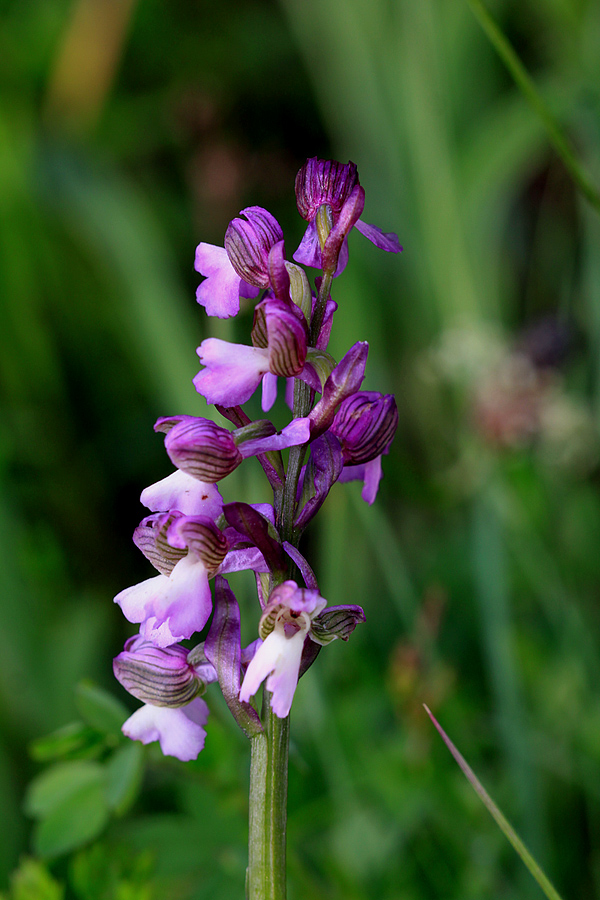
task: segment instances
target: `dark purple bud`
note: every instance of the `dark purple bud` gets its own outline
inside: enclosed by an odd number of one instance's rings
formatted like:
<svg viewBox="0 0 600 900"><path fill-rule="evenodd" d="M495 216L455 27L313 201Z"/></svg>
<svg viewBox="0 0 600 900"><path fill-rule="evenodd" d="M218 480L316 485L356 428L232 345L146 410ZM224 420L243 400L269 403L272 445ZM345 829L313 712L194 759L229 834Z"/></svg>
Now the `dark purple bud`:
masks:
<svg viewBox="0 0 600 900"><path fill-rule="evenodd" d="M300 496L299 511L294 522L295 528L304 528L318 511L326 498L332 486L340 476L344 464L344 460L338 439L329 433L325 433L311 444L310 457L305 470L301 498Z"/></svg>
<svg viewBox="0 0 600 900"><path fill-rule="evenodd" d="M331 431L339 439L346 464L353 465L369 462L388 450L396 431L398 423L398 412L394 395L384 395L374 392L357 392L344 400L340 405L331 426Z"/></svg>
<svg viewBox="0 0 600 900"><path fill-rule="evenodd" d="M343 164L336 161L324 160L315 157L307 160L296 176L295 186L298 209L301 215L306 221L311 222L315 219L319 207L323 204L328 204L331 208L335 219L339 213L358 182L357 166L353 163Z"/></svg>
<svg viewBox="0 0 600 900"><path fill-rule="evenodd" d="M173 520L169 527L167 537L169 544L174 547L182 549L187 548L189 552L201 560L210 576L216 572L226 556L228 549L228 542L220 529L207 516L182 516Z"/></svg>
<svg viewBox="0 0 600 900"><path fill-rule="evenodd" d="M355 629L356 625L365 621L365 614L361 607L356 605L342 605L334 607L327 607L313 620L311 628L311 639L324 646L337 638L347 641L350 635Z"/></svg>
<svg viewBox="0 0 600 900"><path fill-rule="evenodd" d="M172 511L167 513L155 513L143 519L139 526L135 530L133 536L134 543L161 574L170 575L174 567L186 554L186 549L176 549L169 544L167 538L168 528L174 520L182 515L179 511Z"/></svg>
<svg viewBox="0 0 600 900"><path fill-rule="evenodd" d="M127 640L123 651L113 661L114 675L127 691L143 702L154 706L176 708L186 705L196 696L204 692L207 682L216 680L216 672L211 672L212 667L205 665L197 670L190 660L192 653L180 645L176 644L165 648L158 648L151 642L138 635Z"/></svg>
<svg viewBox="0 0 600 900"><path fill-rule="evenodd" d="M239 213L246 218L234 218L230 223L225 234L224 245L231 263L236 273L248 284L265 289L270 286L269 267L269 253L273 246L283 240L283 233L276 219L266 210L260 207L248 207Z"/></svg>
<svg viewBox="0 0 600 900"><path fill-rule="evenodd" d="M231 432L208 419L184 415L160 418L154 426L156 431L166 432L165 447L171 460L176 467L206 483L215 483L234 471L243 460Z"/></svg>
<svg viewBox="0 0 600 900"><path fill-rule="evenodd" d="M335 412L340 403L347 397L355 393L360 387L364 378L368 349L368 342L357 342L345 355L331 373L324 386L321 400L316 404L309 417L311 422L311 435L313 439L317 437L329 428L334 418Z"/></svg>

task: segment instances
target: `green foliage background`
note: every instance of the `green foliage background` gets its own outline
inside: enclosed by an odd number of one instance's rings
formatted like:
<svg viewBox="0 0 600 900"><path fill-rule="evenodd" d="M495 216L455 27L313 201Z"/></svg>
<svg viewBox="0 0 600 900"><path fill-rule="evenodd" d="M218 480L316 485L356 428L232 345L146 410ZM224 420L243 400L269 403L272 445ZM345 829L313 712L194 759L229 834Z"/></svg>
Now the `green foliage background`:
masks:
<svg viewBox="0 0 600 900"><path fill-rule="evenodd" d="M90 678L134 708L112 679L110 662L131 630L111 601L116 592L150 574L129 538L140 517L139 491L170 470L153 422L158 415L205 412L190 382L197 369L196 345L210 334L243 340L248 323L213 322L195 305L194 247L201 239L220 244L228 221L249 203L267 206L283 224L290 255L303 230L293 199L293 176L308 155L355 160L367 195L365 219L399 233L404 253L391 259L353 234L350 266L336 285L335 357L360 338L371 343L367 388L396 392L401 424L375 507L364 507L358 485L335 487L306 545L329 603L360 602L368 616L349 644L328 647L298 689L293 715L289 813L290 899L533 898L542 895L449 756L421 708L427 702L566 898L600 898L600 519L599 474L600 222L551 148L541 122L513 83L464 0L169 0L0 0L0 109L0 661L0 888L6 888L22 854L38 853L12 876L11 899L227 900L243 896L249 752L213 688L207 746L196 763L180 767L150 750L141 794L132 806L116 795L100 838L72 854L59 853L32 830L36 796L23 814L25 785L45 767L27 753L31 741L84 715L75 684ZM600 7L591 0L490 0L490 6L596 185L600 185ZM549 317L571 336L561 368L521 374L513 351L527 329ZM92 760L78 770L93 809L100 762L121 746L89 723ZM267 499L258 474L249 464L224 490L230 499ZM249 583L239 585L250 639L256 610ZM482 391L496 413L492 421L482 413ZM516 437L505 420L516 414Z"/></svg>

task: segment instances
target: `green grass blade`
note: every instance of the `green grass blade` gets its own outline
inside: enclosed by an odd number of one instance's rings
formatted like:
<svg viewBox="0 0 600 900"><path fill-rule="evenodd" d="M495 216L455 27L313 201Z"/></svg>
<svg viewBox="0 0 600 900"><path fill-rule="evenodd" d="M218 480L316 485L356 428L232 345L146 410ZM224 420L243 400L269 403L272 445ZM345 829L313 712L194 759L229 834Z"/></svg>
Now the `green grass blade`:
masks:
<svg viewBox="0 0 600 900"><path fill-rule="evenodd" d="M511 45L499 27L480 0L468 0L469 5L489 39L514 79L517 85L543 123L550 140L580 190L597 211L600 211L600 195L583 170L573 152L561 128Z"/></svg>
<svg viewBox="0 0 600 900"><path fill-rule="evenodd" d="M494 819L535 879L549 900L563 900L529 851L514 829L491 798L462 755L455 746L431 712L427 705L423 704L426 711L454 758L470 783Z"/></svg>

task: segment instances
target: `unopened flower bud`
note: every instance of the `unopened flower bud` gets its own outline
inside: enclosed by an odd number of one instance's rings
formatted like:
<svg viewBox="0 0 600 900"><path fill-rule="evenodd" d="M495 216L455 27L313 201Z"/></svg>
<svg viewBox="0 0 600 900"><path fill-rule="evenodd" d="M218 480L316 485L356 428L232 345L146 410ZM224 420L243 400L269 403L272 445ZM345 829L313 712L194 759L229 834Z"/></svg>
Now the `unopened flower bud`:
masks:
<svg viewBox="0 0 600 900"><path fill-rule="evenodd" d="M231 263L236 273L247 283L265 289L270 286L269 267L269 253L273 246L283 240L283 232L275 218L266 210L260 207L248 207L239 213L246 218L234 218L230 223L225 234L224 245Z"/></svg>
<svg viewBox="0 0 600 900"><path fill-rule="evenodd" d="M331 426L331 431L340 441L346 464L353 465L369 462L387 450L394 436L398 423L398 411L393 395L384 395L374 392L358 392L346 398L340 405Z"/></svg>
<svg viewBox="0 0 600 900"><path fill-rule="evenodd" d="M298 210L303 218L310 222L314 220L321 205L326 204L330 206L335 218L358 183L357 166L353 163L343 164L336 161L319 159L315 157L307 160L296 176L295 187Z"/></svg>
<svg viewBox="0 0 600 900"><path fill-rule="evenodd" d="M153 706L177 708L188 704L194 697L204 692L207 682L215 680L208 663L197 669L190 660L192 653L177 643L162 649L138 635L127 640L123 651L113 661L114 675L127 691L140 700Z"/></svg>
<svg viewBox="0 0 600 900"><path fill-rule="evenodd" d="M356 342L333 369L324 386L321 399L315 406L309 416L311 423L311 436L313 440L329 428L334 418L336 409L344 399L358 390L364 378L368 351L368 342Z"/></svg>
<svg viewBox="0 0 600 900"><path fill-rule="evenodd" d="M190 416L161 417L155 424L155 430L166 432L165 447L172 462L177 468L198 479L209 484L217 482L235 470L243 460L231 432L208 419Z"/></svg>

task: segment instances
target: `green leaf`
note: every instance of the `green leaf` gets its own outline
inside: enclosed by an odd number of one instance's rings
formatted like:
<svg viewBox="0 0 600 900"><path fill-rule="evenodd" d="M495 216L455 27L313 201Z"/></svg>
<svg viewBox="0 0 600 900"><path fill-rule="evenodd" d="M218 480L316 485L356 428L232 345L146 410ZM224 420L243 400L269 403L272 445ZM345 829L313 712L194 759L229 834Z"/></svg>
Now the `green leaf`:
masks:
<svg viewBox="0 0 600 900"><path fill-rule="evenodd" d="M128 717L129 713L124 705L109 693L90 682L84 681L79 684L76 689L76 704L79 711L86 723L104 734L122 737L121 726Z"/></svg>
<svg viewBox="0 0 600 900"><path fill-rule="evenodd" d="M88 757L96 754L102 749L103 738L96 730L81 722L73 722L47 735L34 740L29 747L29 753L34 760L40 762L46 762L62 758Z"/></svg>
<svg viewBox="0 0 600 900"><path fill-rule="evenodd" d="M64 887L55 881L42 863L30 858L24 858L17 869L11 877L11 887L10 900L64 900ZM3 898L7 896L3 894Z"/></svg>
<svg viewBox="0 0 600 900"><path fill-rule="evenodd" d="M131 806L138 794L144 771L144 761L145 757L143 745L138 741L131 741L115 750L106 766L107 786L107 797L109 805L117 815L121 815Z"/></svg>
<svg viewBox="0 0 600 900"><path fill-rule="evenodd" d="M26 793L24 806L26 814L36 818L44 817L78 791L85 790L90 786L101 786L104 790L105 782L105 772L103 767L98 763L90 761L73 761L57 764L34 778L29 785Z"/></svg>
<svg viewBox="0 0 600 900"><path fill-rule="evenodd" d="M95 838L101 833L108 821L110 812L107 800L106 784L103 771L102 778L79 786L51 809L48 815L42 819L34 830L33 841L35 851L44 858L57 856L81 846Z"/></svg>

